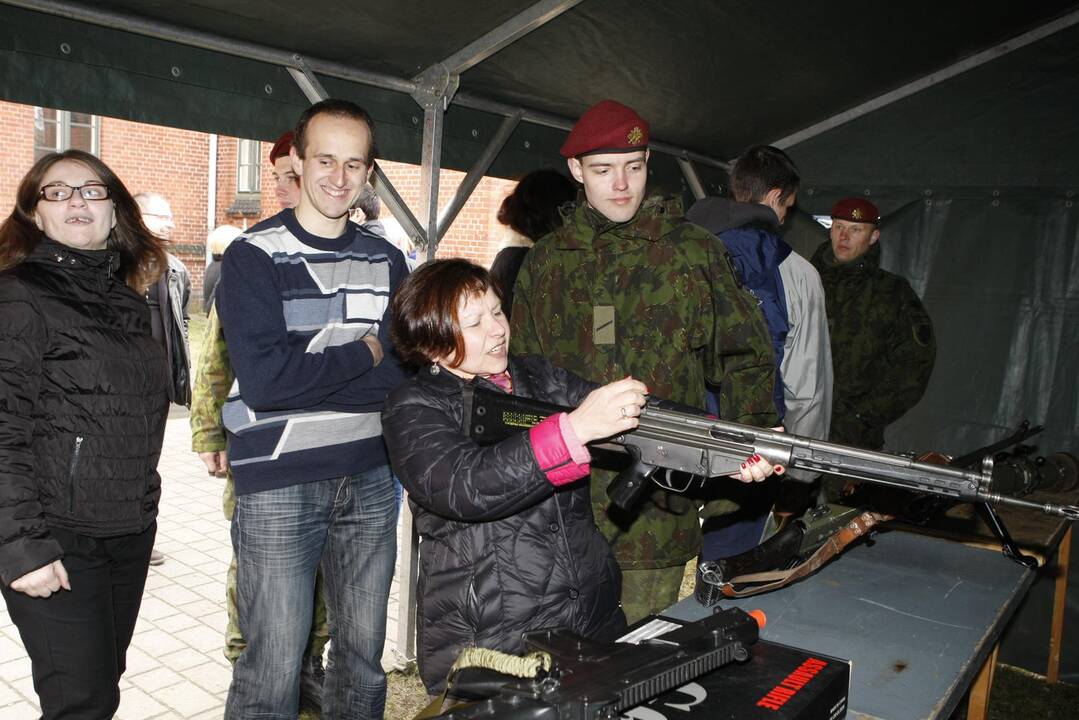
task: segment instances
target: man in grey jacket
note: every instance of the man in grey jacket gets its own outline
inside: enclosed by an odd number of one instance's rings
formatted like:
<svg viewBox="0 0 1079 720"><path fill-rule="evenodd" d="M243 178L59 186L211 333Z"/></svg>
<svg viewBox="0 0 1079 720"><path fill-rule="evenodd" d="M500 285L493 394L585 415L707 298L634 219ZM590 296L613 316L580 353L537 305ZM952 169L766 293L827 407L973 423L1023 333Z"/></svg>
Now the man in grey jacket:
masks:
<svg viewBox="0 0 1079 720"><path fill-rule="evenodd" d="M756 297L772 336L778 371L775 400L784 427L790 433L827 440L831 416L833 378L830 345L823 287L817 270L779 237L780 229L796 200L800 177L791 159L780 149L768 146L756 146L746 151L736 162L730 174L734 199L711 197L700 200L687 214L687 219L701 225L718 236L730 252L743 285ZM721 530L705 534L704 558L725 557L753 547L760 541L765 518L775 498L775 489L749 505L756 508ZM789 470L791 478L808 481L813 478Z"/></svg>
<svg viewBox="0 0 1079 720"><path fill-rule="evenodd" d="M191 379L188 332L188 306L191 294L190 274L184 263L171 253L167 253L168 269L147 291L147 301L150 308L152 334L165 348L170 371L169 398L172 403L189 407L191 403ZM175 225L171 207L164 196L155 192L143 192L133 196L141 212L142 219L147 228L158 237L169 243ZM162 553L155 549L151 551L150 565L160 565L165 561Z"/></svg>

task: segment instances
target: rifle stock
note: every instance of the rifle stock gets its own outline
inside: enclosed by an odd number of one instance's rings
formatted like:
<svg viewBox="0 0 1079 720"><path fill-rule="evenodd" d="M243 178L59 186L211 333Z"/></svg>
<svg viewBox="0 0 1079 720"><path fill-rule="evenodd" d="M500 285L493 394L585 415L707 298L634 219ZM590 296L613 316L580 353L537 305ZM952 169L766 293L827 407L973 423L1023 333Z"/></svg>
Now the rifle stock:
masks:
<svg viewBox="0 0 1079 720"><path fill-rule="evenodd" d="M620 449L631 454L635 462L607 490L614 503L629 510L649 486L645 479L658 467L707 478L721 477L737 472L745 458L757 453L774 465L837 475L963 501L1022 507L1073 520L1079 517L1079 506L1036 502L995 492L992 486L992 458L988 456L977 470L920 462L910 457L860 449L660 407L662 402L651 398L642 412L638 429L593 444L599 447ZM463 430L481 444L489 444L529 428L553 413L572 411L568 408L472 386L465 386Z"/></svg>

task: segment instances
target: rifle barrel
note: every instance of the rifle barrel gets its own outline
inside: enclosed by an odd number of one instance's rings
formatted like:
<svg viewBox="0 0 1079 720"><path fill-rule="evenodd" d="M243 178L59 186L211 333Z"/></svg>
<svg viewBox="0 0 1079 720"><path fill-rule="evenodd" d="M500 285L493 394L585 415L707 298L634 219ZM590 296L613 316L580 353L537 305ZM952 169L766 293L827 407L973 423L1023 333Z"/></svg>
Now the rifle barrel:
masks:
<svg viewBox="0 0 1079 720"><path fill-rule="evenodd" d="M916 461L912 457L861 449L691 414L663 409L650 405L642 413L638 430L617 437L616 442L637 446L644 462L658 466L713 477L735 473L746 456L757 453L773 464L831 474L971 502L987 502L1031 509L1069 519L1079 519L1079 506L1029 501L992 492L992 458L978 470ZM1028 437L1042 428L1023 429L1013 437Z"/></svg>

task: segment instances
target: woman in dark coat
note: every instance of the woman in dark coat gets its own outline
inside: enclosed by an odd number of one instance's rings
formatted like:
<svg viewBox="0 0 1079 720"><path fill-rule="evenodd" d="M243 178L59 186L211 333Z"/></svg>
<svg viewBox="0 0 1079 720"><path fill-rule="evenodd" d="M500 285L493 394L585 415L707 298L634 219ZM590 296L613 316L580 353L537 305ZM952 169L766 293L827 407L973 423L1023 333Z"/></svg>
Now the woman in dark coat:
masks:
<svg viewBox="0 0 1079 720"><path fill-rule="evenodd" d="M614 640L626 626L619 604L621 576L608 544L595 526L587 482L590 457L583 444L636 428L647 388L630 377L599 388L537 357L509 357L509 329L489 273L465 260L443 260L420 267L402 284L391 305L395 349L404 362L421 367L419 373L389 396L383 414L383 430L394 469L406 489L421 539L418 597L418 662L422 678L430 693L441 691L450 667L463 648L472 646L522 653L521 632L562 626L591 639ZM462 432L462 387L471 384L578 409L550 417L530 430L483 448Z"/></svg>
<svg viewBox="0 0 1079 720"><path fill-rule="evenodd" d="M167 265L163 249L143 225L135 201L117 177L95 156L78 151L43 156L20 182L14 210L0 227L0 575L4 600L31 659L33 678L44 718L105 718L113 715L119 703L118 681L125 668L126 652L136 621L155 533L160 480L156 470L167 412L169 375L162 348L152 337L144 292Z"/></svg>
<svg viewBox="0 0 1079 720"><path fill-rule="evenodd" d="M574 481L587 476L589 459L582 443L635 427L646 389L643 383L628 378L600 389L538 358L508 357L509 328L486 270L461 259L432 262L415 271L400 288L392 303L394 347L404 361L421 366L420 373L390 395L383 413L383 428L394 469L407 491L421 542L418 599L418 660L422 679L431 693L441 689L452 662L464 647L476 646L516 653L523 651L520 632L558 625L590 637L613 640L626 626L619 604L621 577L608 545L593 522L588 484ZM468 383L580 408L545 421L531 431L482 448L461 432L462 388Z"/></svg>

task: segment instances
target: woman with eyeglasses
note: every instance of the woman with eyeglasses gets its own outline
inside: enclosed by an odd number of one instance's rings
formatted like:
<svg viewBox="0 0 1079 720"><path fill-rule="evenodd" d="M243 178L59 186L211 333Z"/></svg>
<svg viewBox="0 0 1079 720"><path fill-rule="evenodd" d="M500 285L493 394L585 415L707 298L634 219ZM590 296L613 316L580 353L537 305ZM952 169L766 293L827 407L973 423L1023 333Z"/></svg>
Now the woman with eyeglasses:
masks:
<svg viewBox="0 0 1079 720"><path fill-rule="evenodd" d="M19 183L15 207L0 227L0 588L29 656L43 718L111 718L119 705L119 681L138 614L156 529L160 479L156 471L167 413L169 376L162 347L152 338L144 292L167 265L159 242L143 225L135 201L116 175L94 155L73 150L40 158Z"/></svg>

